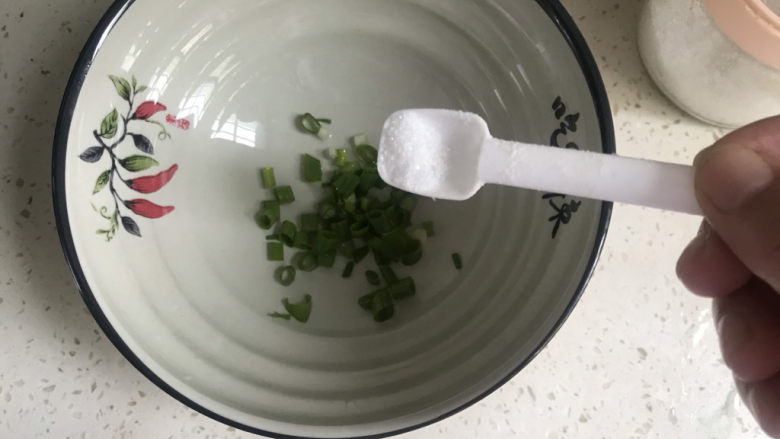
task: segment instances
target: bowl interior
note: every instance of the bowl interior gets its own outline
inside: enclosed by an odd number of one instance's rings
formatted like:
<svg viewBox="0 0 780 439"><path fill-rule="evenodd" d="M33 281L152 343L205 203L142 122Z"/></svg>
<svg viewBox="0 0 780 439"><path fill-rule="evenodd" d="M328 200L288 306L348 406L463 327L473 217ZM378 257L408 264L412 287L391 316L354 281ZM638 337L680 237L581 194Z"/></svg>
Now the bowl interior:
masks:
<svg viewBox="0 0 780 439"><path fill-rule="evenodd" d="M67 253L90 307L126 355L163 387L204 412L249 429L274 434L320 437L361 436L399 431L424 424L463 407L507 379L533 356L559 325L583 287L601 243L607 215L601 203L498 187L486 187L472 200L460 203L423 200L413 221L433 220L437 227L418 266L397 269L416 278L418 295L398 307L396 319L377 325L355 302L372 288L361 275L374 264L366 260L347 281L341 278L342 261L333 269L298 274L295 284L285 289L272 279L277 264L266 261L265 234L252 221L260 201L273 196L259 185L258 168L274 166L278 183L293 186L298 201L282 210L286 219L311 210L320 190L299 178L299 154L320 155L325 148L345 146L350 135L365 133L376 145L383 120L393 111L416 106L469 110L484 116L496 137L608 151L594 102L592 89L574 51L540 1L330 0L244 0L163 2L136 0L122 5L123 13L107 29L81 85L69 90L75 98L64 161L54 165L64 183L62 204ZM158 165L135 158L139 172L122 171L125 179L168 170L163 188L147 195L104 180L114 161L108 152L95 159L87 149L121 140L112 150L117 161L130 156L152 156ZM299 299L307 292L313 296L312 318L307 325L270 319L266 313L281 310L281 298ZM303 135L294 128L294 115L305 112L333 119L329 141ZM135 77L135 91L144 86L130 106L122 94ZM449 255L461 252L465 269L455 271ZM176 208L155 220L163 212L136 199Z"/></svg>

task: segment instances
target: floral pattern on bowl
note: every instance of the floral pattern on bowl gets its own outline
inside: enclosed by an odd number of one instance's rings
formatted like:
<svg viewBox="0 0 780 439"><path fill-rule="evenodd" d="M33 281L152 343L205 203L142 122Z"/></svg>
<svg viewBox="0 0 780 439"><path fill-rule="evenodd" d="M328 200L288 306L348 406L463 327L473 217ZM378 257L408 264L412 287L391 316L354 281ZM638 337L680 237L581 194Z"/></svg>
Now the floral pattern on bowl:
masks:
<svg viewBox="0 0 780 439"><path fill-rule="evenodd" d="M120 222L126 232L141 238L141 228L131 214L150 219L161 218L176 209L171 205L159 205L145 198L124 199L115 188L117 180L133 191L142 194L150 194L159 191L173 178L178 168L178 164L174 164L165 170L152 175L146 175L130 178L121 174L125 171L135 174L149 170L161 165L154 157L154 146L151 140L143 134L130 130L130 123L136 121L159 126L158 140L163 141L172 137L163 124L151 118L157 113L168 109L164 104L152 101L144 101L134 107L134 103L139 94L148 89L146 85L138 85L136 77L132 76L130 81L118 76L108 75L118 94L128 105L127 112L120 116L118 108L113 109L102 119L99 129L93 130L93 135L99 146L90 146L79 155L80 159L88 163L100 163L104 155L110 159L110 167L98 176L93 189L93 196L107 189L110 193L113 200L113 212L109 206L93 207L108 223L108 228L97 229L97 234L105 236L106 241L112 241L119 229ZM129 145L128 138L132 140L134 148L144 154L130 154L120 158L118 153L123 145ZM167 120L182 129L187 129L189 125L188 121L175 119L172 115L168 115ZM129 211L123 214L120 205Z"/></svg>

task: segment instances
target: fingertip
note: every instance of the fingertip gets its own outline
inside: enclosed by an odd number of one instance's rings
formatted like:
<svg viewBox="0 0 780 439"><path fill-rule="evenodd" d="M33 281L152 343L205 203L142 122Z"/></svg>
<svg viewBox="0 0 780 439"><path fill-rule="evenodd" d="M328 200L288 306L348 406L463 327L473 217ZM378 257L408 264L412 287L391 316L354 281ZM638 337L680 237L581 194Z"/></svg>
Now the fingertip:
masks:
<svg viewBox="0 0 780 439"><path fill-rule="evenodd" d="M757 279L733 294L715 299L713 303L713 315L720 340L721 353L726 364L739 379L747 383L759 382L780 373L780 324L777 320L777 315L780 315L780 296L764 283Z"/></svg>
<svg viewBox="0 0 780 439"><path fill-rule="evenodd" d="M780 373L767 380L757 383L750 384L741 382L737 379L737 387L745 403L756 419L759 425L766 434L773 438L780 438Z"/></svg>
<svg viewBox="0 0 780 439"><path fill-rule="evenodd" d="M717 145L704 154L696 163L696 174L695 183L701 205L705 212L715 215L732 212L738 209L769 186L773 182L775 177L772 168L756 151L744 145L723 142Z"/></svg>
<svg viewBox="0 0 780 439"><path fill-rule="evenodd" d="M687 288L696 295L707 297L718 297L729 294L747 283L752 276L750 272L732 252L712 229L708 222L704 221L697 235L683 252L677 263L676 270L678 277Z"/></svg>

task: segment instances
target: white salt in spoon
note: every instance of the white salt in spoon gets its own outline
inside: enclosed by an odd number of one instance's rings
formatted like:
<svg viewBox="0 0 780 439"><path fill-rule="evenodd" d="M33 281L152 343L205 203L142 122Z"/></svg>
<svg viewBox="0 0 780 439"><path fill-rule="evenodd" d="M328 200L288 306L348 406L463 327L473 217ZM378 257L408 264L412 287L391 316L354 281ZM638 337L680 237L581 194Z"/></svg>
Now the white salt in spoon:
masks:
<svg viewBox="0 0 780 439"><path fill-rule="evenodd" d="M465 200L473 196L486 183L512 186L585 198L633 204L699 215L701 211L695 198L693 168L689 166L621 157L613 155L501 140L492 137L485 121L476 114L450 110L428 109L417 109L394 112L385 123L380 142L378 160L378 170L382 179L391 185L409 192L438 199Z"/></svg>

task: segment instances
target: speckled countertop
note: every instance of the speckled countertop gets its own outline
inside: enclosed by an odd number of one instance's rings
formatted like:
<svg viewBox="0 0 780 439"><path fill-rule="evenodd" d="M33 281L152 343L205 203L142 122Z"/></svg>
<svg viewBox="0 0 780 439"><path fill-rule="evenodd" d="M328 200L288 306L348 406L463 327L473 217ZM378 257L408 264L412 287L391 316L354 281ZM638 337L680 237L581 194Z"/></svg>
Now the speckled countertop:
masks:
<svg viewBox="0 0 780 439"><path fill-rule="evenodd" d="M70 277L57 239L50 197L51 145L59 102L77 54L110 0L0 1L0 341L0 438L245 438L252 437L197 414L157 389L129 364L109 342L88 313ZM696 218L619 205L615 210L604 252L594 277L579 306L554 340L526 370L486 400L454 417L410 434L406 438L685 438L750 438L763 437L732 389L730 375L719 358L708 302L686 293L674 274L675 259L698 226ZM620 154L685 163L724 132L691 120L670 104L651 83L638 58L635 31L641 0L564 0L588 41L600 66L610 96Z"/></svg>

